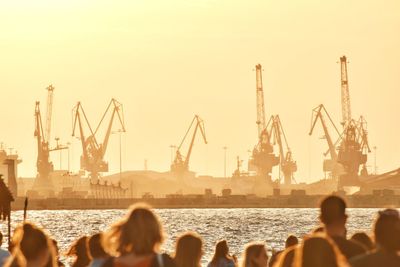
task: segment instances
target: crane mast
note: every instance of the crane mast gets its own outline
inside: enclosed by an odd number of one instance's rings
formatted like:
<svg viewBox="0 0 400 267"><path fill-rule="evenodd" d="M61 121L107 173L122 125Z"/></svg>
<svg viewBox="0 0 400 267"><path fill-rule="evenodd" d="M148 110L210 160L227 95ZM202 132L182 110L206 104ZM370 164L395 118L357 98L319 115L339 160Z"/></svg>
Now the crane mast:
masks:
<svg viewBox="0 0 400 267"><path fill-rule="evenodd" d="M48 92L47 103L46 122L46 130L45 134L44 139L48 141L51 139L51 125L52 115L53 97L53 92L55 88L51 85L50 85L46 88Z"/></svg>
<svg viewBox="0 0 400 267"><path fill-rule="evenodd" d="M341 96L342 116L342 123L344 127L349 123L352 118L351 113L350 97L348 81L347 66L347 60L346 56L342 56L341 58L340 56L341 76Z"/></svg>
<svg viewBox="0 0 400 267"><path fill-rule="evenodd" d="M207 142L203 120L197 115L195 115L191 122L189 127L176 151L176 155L174 160L171 166L171 171L177 175L178 179L182 180L185 173L189 171L189 163L193 148L195 139L198 130L199 128L205 145ZM194 129L186 156L185 158L181 153L181 149L189 133L194 125Z"/></svg>
<svg viewBox="0 0 400 267"><path fill-rule="evenodd" d="M257 115L257 121L256 121L258 128L258 134L260 138L262 134L262 133L266 127L265 111L264 100L263 88L262 77L262 68L261 64L257 64L256 67L256 87Z"/></svg>

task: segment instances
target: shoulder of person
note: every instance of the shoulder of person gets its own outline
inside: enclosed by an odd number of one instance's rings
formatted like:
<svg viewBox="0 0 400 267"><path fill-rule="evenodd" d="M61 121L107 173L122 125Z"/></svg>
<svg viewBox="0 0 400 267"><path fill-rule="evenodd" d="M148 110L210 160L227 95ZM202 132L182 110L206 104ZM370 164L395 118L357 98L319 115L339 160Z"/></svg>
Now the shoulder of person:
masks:
<svg viewBox="0 0 400 267"><path fill-rule="evenodd" d="M353 267L360 267L377 266L376 264L380 265L379 264L379 255L375 252L372 253L364 254L353 257L349 260L350 265ZM378 259L378 263L377 261Z"/></svg>
<svg viewBox="0 0 400 267"><path fill-rule="evenodd" d="M176 267L176 263L175 262L168 254L164 253L162 254L156 254L153 261L151 265L151 267Z"/></svg>
<svg viewBox="0 0 400 267"><path fill-rule="evenodd" d="M115 257L110 257L106 259L101 266L102 267L113 267L114 265L114 261Z"/></svg>
<svg viewBox="0 0 400 267"><path fill-rule="evenodd" d="M352 240L347 240L348 244L357 252L361 254L366 253L367 251L365 247L357 242L356 242Z"/></svg>

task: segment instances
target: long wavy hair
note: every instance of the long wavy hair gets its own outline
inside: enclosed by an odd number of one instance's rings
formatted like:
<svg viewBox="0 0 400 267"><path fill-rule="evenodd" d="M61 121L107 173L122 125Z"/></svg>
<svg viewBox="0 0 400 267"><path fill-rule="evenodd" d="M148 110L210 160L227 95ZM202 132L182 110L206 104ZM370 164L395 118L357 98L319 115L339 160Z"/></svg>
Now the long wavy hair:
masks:
<svg viewBox="0 0 400 267"><path fill-rule="evenodd" d="M109 231L105 233L104 239L104 247L111 255L120 256L128 254L133 252L137 255L145 255L155 253L158 247L163 241L164 237L161 223L157 216L153 213L148 205L144 204L136 204L131 207L127 216L112 226Z"/></svg>
<svg viewBox="0 0 400 267"><path fill-rule="evenodd" d="M201 267L200 262L203 252L203 243L201 238L198 234L191 232L184 234L178 238L176 246L176 251L174 259L178 267Z"/></svg>
<svg viewBox="0 0 400 267"><path fill-rule="evenodd" d="M26 222L22 225L17 227L14 233L11 246L12 246L12 255L6 262L4 266L20 267L24 267L31 261L35 261L41 256L47 257L46 262L43 266L56 267L57 263L56 254L53 243L48 237L43 230L31 223Z"/></svg>
<svg viewBox="0 0 400 267"><path fill-rule="evenodd" d="M210 263L211 263L212 266L215 267L218 265L218 261L222 258L222 259L231 260L231 258L229 255L229 248L226 240L222 240L218 242L217 242L214 255Z"/></svg>

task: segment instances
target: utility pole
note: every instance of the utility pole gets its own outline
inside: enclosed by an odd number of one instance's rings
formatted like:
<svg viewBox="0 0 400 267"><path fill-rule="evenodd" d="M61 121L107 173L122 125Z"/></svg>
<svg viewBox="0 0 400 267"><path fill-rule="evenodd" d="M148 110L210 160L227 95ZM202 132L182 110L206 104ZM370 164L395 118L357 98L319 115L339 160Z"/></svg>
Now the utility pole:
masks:
<svg viewBox="0 0 400 267"><path fill-rule="evenodd" d="M227 146L225 146L223 147L224 153L224 178L226 178L226 167L227 163L226 165L227 157Z"/></svg>

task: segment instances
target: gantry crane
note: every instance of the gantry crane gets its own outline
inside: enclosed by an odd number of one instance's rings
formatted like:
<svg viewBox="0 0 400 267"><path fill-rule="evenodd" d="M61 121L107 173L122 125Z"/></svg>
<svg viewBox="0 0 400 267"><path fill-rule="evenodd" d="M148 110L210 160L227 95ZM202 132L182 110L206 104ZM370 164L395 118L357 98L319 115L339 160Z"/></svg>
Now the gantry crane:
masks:
<svg viewBox="0 0 400 267"><path fill-rule="evenodd" d="M256 123L258 128L258 142L254 148L249 163L249 170L255 170L258 176L265 177L269 181L271 181L271 174L273 166L279 165L279 158L273 154L273 147L271 143L270 133L268 131L265 116L264 96L263 92L262 75L262 67L259 63L256 67L256 79L257 111L257 119Z"/></svg>
<svg viewBox="0 0 400 267"><path fill-rule="evenodd" d="M284 178L284 185L290 185L294 179L293 173L297 171L297 163L293 160L292 153L289 147L288 143L281 121L279 115L274 115L272 118L273 123L272 124L272 136L279 149L279 158L280 170L283 174ZM283 142L285 143L286 148L286 152L284 151Z"/></svg>
<svg viewBox="0 0 400 267"><path fill-rule="evenodd" d="M189 170L189 163L195 139L198 129L200 129L201 134L203 138L204 143L207 144L207 142L203 120L197 115L195 115L179 146L177 148L175 157L173 162L171 165L171 172L177 175L178 179L182 180L184 176ZM181 150L182 146L192 127L194 127L194 131L189 146L186 156L182 155Z"/></svg>
<svg viewBox="0 0 400 267"><path fill-rule="evenodd" d="M328 155L326 154L330 154L330 159L324 160L323 165L323 170L325 173L329 173L330 178L338 179L342 171L343 167L338 163L338 157L336 145L333 141L329 132L327 124L324 116L326 116L333 127L339 139L341 135L330 116L323 104L322 104L317 107L313 109L312 114L311 123L311 127L308 135L312 135L313 131L318 120L319 119L321 123L324 133L323 138L327 140L328 146L328 151L324 153L324 157Z"/></svg>
<svg viewBox="0 0 400 267"><path fill-rule="evenodd" d="M47 92L48 90L47 104L46 121L45 130L44 132L43 127L40 109L40 102L36 100L35 107L35 130L34 135L37 140L37 148L38 152L37 161L37 166L38 178L35 182L36 187L51 189L52 188L52 184L49 178L49 175L54 169L53 163L50 161L49 154L52 151L66 149L67 147L61 145L57 145L54 149L50 149L51 127L52 109L53 101L54 87L51 85L46 88Z"/></svg>
<svg viewBox="0 0 400 267"><path fill-rule="evenodd" d="M73 110L73 127L72 136L75 136L75 131L77 124L79 128L79 139L81 140L82 150L82 154L80 162L82 170L88 171L90 179L94 182L98 181L101 172L108 172L108 163L103 159L106 152L110 135L111 133L114 118L117 117L121 127L120 132L126 132L124 122L123 111L123 107L121 103L114 99L112 99L109 104L100 121L95 130L92 129L85 112L80 102L79 101ZM104 139L102 143L97 142L96 135L106 116L111 109L111 118L108 124ZM89 129L89 136L86 137L83 123L85 123L87 128Z"/></svg>

